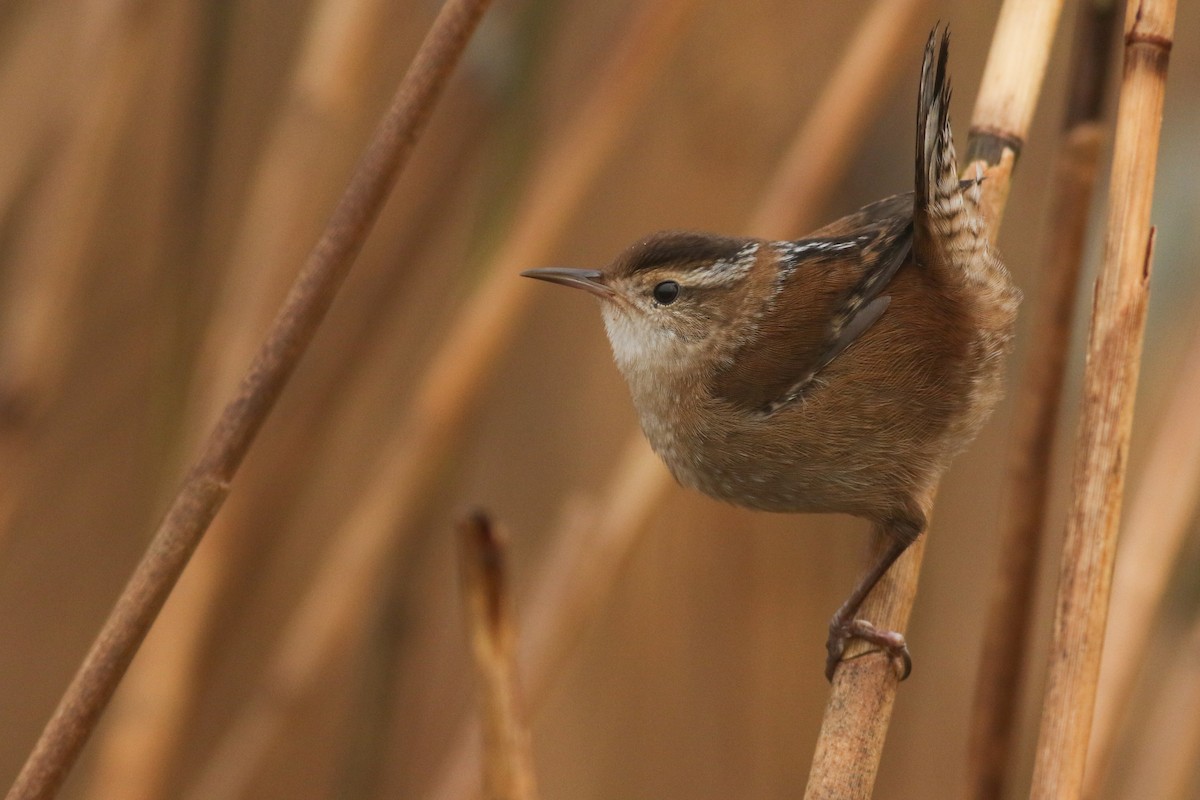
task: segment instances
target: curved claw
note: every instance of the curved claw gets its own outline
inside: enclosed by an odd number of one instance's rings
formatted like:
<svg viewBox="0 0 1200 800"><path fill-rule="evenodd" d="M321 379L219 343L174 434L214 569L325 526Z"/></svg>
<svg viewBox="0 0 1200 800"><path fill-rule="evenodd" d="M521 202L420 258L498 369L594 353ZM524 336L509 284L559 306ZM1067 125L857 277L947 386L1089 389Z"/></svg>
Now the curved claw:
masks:
<svg viewBox="0 0 1200 800"><path fill-rule="evenodd" d="M879 630L869 622L859 619L843 622L835 618L830 627L830 633L826 647L828 653L825 672L827 680L832 682L834 673L843 656L847 640L854 638L862 639L881 648L888 654L897 673L898 680L903 681L911 674L912 660L903 635L894 631Z"/></svg>

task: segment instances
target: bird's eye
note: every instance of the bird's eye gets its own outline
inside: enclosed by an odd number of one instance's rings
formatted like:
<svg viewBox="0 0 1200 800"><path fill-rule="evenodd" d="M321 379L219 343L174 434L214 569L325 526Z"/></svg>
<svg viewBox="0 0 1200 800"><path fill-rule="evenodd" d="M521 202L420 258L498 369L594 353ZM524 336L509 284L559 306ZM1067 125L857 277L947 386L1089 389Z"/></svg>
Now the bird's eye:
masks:
<svg viewBox="0 0 1200 800"><path fill-rule="evenodd" d="M676 281L669 280L658 283L653 290L653 296L656 302L661 305L669 305L676 300L680 292L680 286Z"/></svg>

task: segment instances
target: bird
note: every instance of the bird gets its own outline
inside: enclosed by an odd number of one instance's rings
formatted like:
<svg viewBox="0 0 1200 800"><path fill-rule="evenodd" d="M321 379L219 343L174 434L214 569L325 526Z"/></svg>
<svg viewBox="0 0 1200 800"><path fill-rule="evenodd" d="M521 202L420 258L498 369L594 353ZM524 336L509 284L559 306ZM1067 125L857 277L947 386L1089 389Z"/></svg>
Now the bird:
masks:
<svg viewBox="0 0 1200 800"><path fill-rule="evenodd" d="M982 207L982 169L966 180L959 178L950 120L949 29L935 26L926 42L918 86L914 190L874 202L798 240L781 241L684 231L662 231L638 240L602 269L540 268L521 275L583 290L597 297L616 366L625 378L644 434L679 484L735 505L774 513L842 512L868 520L885 543L830 622L825 673L831 682L850 638L863 639L886 651L902 681L913 665L904 637L856 616L866 596L901 554L925 532L936 487L952 458L970 443L998 401L1021 293L990 242Z"/></svg>

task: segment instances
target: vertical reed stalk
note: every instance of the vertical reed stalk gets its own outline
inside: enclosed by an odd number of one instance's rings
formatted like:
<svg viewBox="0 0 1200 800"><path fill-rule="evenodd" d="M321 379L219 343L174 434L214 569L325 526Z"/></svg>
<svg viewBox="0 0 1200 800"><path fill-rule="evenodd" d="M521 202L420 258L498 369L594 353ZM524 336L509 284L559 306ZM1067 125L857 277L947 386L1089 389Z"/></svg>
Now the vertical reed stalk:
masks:
<svg viewBox="0 0 1200 800"><path fill-rule="evenodd" d="M1173 35L1175 0L1131 0L1126 9L1124 70L1118 109L1104 257L1096 287L1084 380L1083 406L1076 453L1072 501L1063 548L1048 678L1044 698L1031 798L1077 798L1081 791L1102 650L1141 349L1154 236L1149 221L1168 58Z"/></svg>
<svg viewBox="0 0 1200 800"><path fill-rule="evenodd" d="M1007 521L1000 531L999 550L1000 565L991 593L973 710L968 757L968 795L980 799L997 800L1004 795L1028 636L1051 478L1051 464L1075 303L1075 293L1104 136L1100 118L1112 37L1118 14L1114 3L1088 2L1080 8L1071 67L1071 93L1054 175L1047 246L1042 261L1042 276L1029 339L1036 343L1027 356L1014 415L1014 442L1008 468L1011 488L1007 502Z"/></svg>
<svg viewBox="0 0 1200 800"><path fill-rule="evenodd" d="M1124 525L1113 576L1110 608L1086 770L1084 797L1096 797L1100 794L1139 671L1144 662L1172 573L1177 566L1200 505L1200 414L1196 414L1196 398L1200 396L1200 331L1196 333L1179 373L1168 407L1160 420Z"/></svg>
<svg viewBox="0 0 1200 800"><path fill-rule="evenodd" d="M1028 132L1061 9L1061 3L1036 0L1007 0L1001 10L972 119L965 174L973 174L977 163L987 168L983 203L992 241L996 238L1007 197L1013 166ZM880 653L846 662L836 672L807 787L805 798L868 798L872 792L896 691L896 677L889 659ZM924 547L913 546L900 558L863 606L862 616L903 632L914 600ZM848 656L867 650L858 642Z"/></svg>
<svg viewBox="0 0 1200 800"><path fill-rule="evenodd" d="M434 104L489 0L449 0L433 25L322 236L309 257L233 399L229 402L120 598L8 794L8 800L54 798L162 606L229 490L229 484L325 315L432 110Z"/></svg>

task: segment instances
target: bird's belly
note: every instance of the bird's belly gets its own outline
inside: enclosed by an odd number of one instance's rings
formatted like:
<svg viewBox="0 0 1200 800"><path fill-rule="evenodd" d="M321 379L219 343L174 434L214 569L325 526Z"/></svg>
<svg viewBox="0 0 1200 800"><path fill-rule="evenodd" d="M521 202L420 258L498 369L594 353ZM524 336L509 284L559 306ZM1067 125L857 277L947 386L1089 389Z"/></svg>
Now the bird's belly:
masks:
<svg viewBox="0 0 1200 800"><path fill-rule="evenodd" d="M881 479L879 464L853 457L849 451L830 448L816 431L800 432L758 421L748 424L736 418L693 417L693 426L677 425L678 413L671 415L642 414L642 426L651 445L681 485L735 505L774 512L838 512L869 516L881 515L896 502L897 492L887 490L895 482Z"/></svg>

